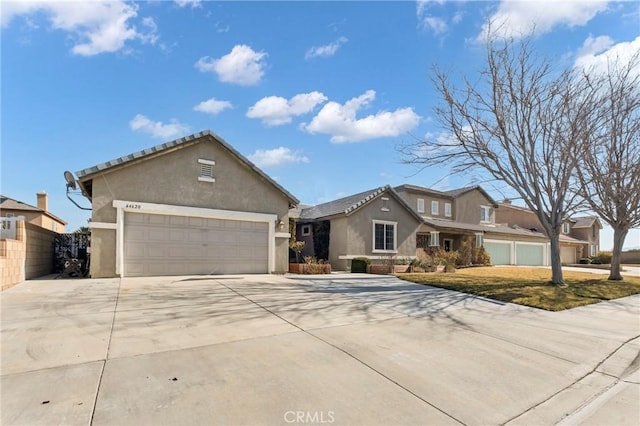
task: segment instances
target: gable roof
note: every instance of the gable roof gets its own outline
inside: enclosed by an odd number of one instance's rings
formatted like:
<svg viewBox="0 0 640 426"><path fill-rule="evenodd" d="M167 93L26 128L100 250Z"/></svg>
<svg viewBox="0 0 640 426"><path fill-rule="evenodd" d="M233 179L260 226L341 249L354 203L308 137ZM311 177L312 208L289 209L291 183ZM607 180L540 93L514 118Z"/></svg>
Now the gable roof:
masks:
<svg viewBox="0 0 640 426"><path fill-rule="evenodd" d="M0 194L0 211L9 210L31 211L32 212L41 213L53 219L62 224L67 225L67 222L47 211L31 205L9 197Z"/></svg>
<svg viewBox="0 0 640 426"><path fill-rule="evenodd" d="M243 164L248 167L259 175L270 184L283 193L294 204L298 204L299 200L286 190L249 160L241 154L221 137L209 130L199 132L158 145L93 166L76 172L76 175L82 184L91 180L94 175L116 168L124 166L134 162L146 160L165 153L205 141L209 141L217 143L228 151Z"/></svg>
<svg viewBox="0 0 640 426"><path fill-rule="evenodd" d="M402 191L404 190L429 194L440 197L455 199L469 192L476 190L480 191L494 207L498 207L498 203L479 185L466 187L445 191L440 191L425 187L408 184L404 184L393 188L397 191Z"/></svg>
<svg viewBox="0 0 640 426"><path fill-rule="evenodd" d="M390 185L381 187L355 194L325 203L303 209L300 214L300 220L313 220L332 216L340 214L349 215L353 213L360 208L385 193L389 194L407 210L417 221L422 222L423 218L416 213L397 193Z"/></svg>
<svg viewBox="0 0 640 426"><path fill-rule="evenodd" d="M602 229L602 225L600 223L598 218L594 216L588 216L584 217L577 217L573 218L575 221L574 225L571 227L576 228L588 228L592 227L594 223L597 223Z"/></svg>

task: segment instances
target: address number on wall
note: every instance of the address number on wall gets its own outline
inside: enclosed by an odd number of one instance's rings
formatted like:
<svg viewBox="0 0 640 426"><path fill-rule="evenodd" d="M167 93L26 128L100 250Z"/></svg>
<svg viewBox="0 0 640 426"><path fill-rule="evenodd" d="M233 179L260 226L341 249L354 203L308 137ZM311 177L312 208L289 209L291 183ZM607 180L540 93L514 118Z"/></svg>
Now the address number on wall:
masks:
<svg viewBox="0 0 640 426"><path fill-rule="evenodd" d="M125 208L137 209L141 209L141 205L139 204L127 204L126 203Z"/></svg>

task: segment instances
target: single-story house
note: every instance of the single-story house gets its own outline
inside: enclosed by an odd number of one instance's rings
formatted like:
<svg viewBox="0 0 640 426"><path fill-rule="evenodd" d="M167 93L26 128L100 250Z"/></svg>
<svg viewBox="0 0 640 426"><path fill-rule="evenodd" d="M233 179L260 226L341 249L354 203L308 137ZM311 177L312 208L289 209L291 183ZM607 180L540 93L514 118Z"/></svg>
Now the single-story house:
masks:
<svg viewBox="0 0 640 426"><path fill-rule="evenodd" d="M92 205L91 230L92 238L90 274L95 277L286 272L288 265L289 209L298 204L298 200L220 137L210 131L203 131L84 169L76 173L80 187Z"/></svg>

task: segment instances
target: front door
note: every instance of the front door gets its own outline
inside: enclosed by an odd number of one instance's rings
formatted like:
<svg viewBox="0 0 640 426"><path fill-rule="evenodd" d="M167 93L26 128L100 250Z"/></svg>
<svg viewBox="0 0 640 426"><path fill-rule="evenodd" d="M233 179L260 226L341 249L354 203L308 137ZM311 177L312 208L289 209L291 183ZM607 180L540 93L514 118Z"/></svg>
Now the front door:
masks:
<svg viewBox="0 0 640 426"><path fill-rule="evenodd" d="M449 252L453 250L453 240L449 239L444 239L443 242L443 246L445 251Z"/></svg>

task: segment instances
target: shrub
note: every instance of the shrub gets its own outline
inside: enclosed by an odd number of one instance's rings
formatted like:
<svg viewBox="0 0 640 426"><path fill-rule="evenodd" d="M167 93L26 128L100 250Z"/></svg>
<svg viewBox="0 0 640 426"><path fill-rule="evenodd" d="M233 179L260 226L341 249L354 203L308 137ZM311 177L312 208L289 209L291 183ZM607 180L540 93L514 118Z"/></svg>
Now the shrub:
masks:
<svg viewBox="0 0 640 426"><path fill-rule="evenodd" d="M480 265L491 265L491 260L489 255L483 246L476 248L474 251L474 255L473 264Z"/></svg>
<svg viewBox="0 0 640 426"><path fill-rule="evenodd" d="M291 250L295 252L296 256L296 263L300 263L299 256L305 247L306 243L303 241L293 241L295 242L290 242L289 246Z"/></svg>
<svg viewBox="0 0 640 426"><path fill-rule="evenodd" d="M472 242L470 237L464 237L461 243L458 251L459 255L456 264L462 266L466 266L472 264L473 258L473 249Z"/></svg>
<svg viewBox="0 0 640 426"><path fill-rule="evenodd" d="M593 258L592 263L606 264L610 264L611 262L612 257L612 253L608 251L599 251L596 256Z"/></svg>
<svg viewBox="0 0 640 426"><path fill-rule="evenodd" d="M305 274L321 274L326 273L325 268L326 264L322 261L318 261L315 256L305 256L304 259L306 267L304 271Z"/></svg>
<svg viewBox="0 0 640 426"><path fill-rule="evenodd" d="M581 258L579 261L580 264L591 264L592 262L590 258Z"/></svg>
<svg viewBox="0 0 640 426"><path fill-rule="evenodd" d="M358 257L360 258L356 258L352 259L351 266L351 272L354 273L366 273L367 271L367 266L371 264L371 260L365 257Z"/></svg>
<svg viewBox="0 0 640 426"><path fill-rule="evenodd" d="M447 266L454 266L458 260L459 256L458 252L452 251L448 252L442 249L439 249L436 255L435 259L437 264Z"/></svg>

